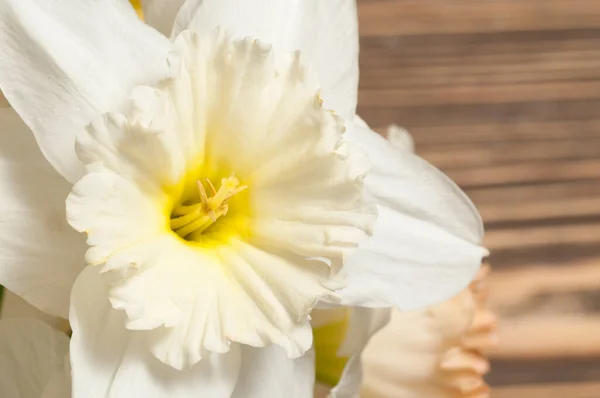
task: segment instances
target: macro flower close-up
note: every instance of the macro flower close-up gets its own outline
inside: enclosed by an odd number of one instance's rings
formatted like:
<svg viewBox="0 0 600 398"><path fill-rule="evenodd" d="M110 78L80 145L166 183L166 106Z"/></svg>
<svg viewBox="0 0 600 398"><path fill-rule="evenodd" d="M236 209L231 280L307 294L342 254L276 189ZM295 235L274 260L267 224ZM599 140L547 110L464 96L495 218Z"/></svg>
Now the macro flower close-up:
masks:
<svg viewBox="0 0 600 398"><path fill-rule="evenodd" d="M370 337L389 321L389 308L411 312L449 299L470 284L488 251L481 246L483 227L478 212L465 194L441 172L409 151L399 151L355 115L358 89L358 25L354 0L245 0L141 1L144 23L131 3L120 0L0 0L0 88L9 106L0 110L0 284L43 312L68 320L70 384L72 397L215 397L251 398L312 397L316 377L312 319L314 309L349 308L351 315L343 347L349 359L331 397L358 397L361 381L361 354Z"/></svg>

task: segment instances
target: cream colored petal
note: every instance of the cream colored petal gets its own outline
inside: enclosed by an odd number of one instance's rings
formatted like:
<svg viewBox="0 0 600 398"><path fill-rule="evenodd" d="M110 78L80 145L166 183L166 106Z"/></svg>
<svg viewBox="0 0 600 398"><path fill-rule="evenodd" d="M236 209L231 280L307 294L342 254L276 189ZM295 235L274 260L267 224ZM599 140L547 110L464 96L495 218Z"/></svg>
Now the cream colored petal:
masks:
<svg viewBox="0 0 600 398"><path fill-rule="evenodd" d="M68 326L68 321L63 318L52 316L39 310L17 295L11 292L5 288L5 289L2 295L2 303L0 311L0 319L19 318L31 318L39 320L53 327L58 330L66 331Z"/></svg>
<svg viewBox="0 0 600 398"><path fill-rule="evenodd" d="M363 243L357 252L348 257L345 268L348 278L348 286L340 292L344 304L352 306L379 307L395 307L404 311L419 309L446 300L468 286L480 265L482 258L489 253L480 245L483 234L483 226L479 214L467 196L446 176L422 159L407 151L394 149L390 143L368 128L355 124L346 134L348 139L367 153L374 167L365 179L365 189L378 206L379 216L374 229L372 238Z"/></svg>
<svg viewBox="0 0 600 398"><path fill-rule="evenodd" d="M127 328L134 330L150 330L148 339L153 353L164 362L180 369L198 362L208 351L223 353L229 351L231 341L260 347L273 343L283 347L289 357L299 357L311 347L312 335L308 322L302 319L315 304L316 298L331 295L326 272L317 264L304 264L280 255L274 255L238 241L212 251L201 251L185 246L169 236L119 253L111 258L110 265L121 263L125 266L131 262L144 264L143 268L110 290L110 297L114 307L124 309L128 316Z"/></svg>
<svg viewBox="0 0 600 398"><path fill-rule="evenodd" d="M11 108L1 108L0 114L0 283L39 309L52 315L66 318L68 314L68 302L72 284L84 265L83 255L85 250L85 240L69 227L65 218L64 202L70 188L68 183L54 170L42 155L31 132Z"/></svg>
<svg viewBox="0 0 600 398"><path fill-rule="evenodd" d="M228 355L211 354L202 362L190 369L176 370L156 360L148 351L145 335L127 330L123 327L126 320L125 314L112 308L106 298L108 286L92 266L81 274L74 286L71 307L71 321L73 328L73 335L71 341L71 357L73 380L73 396L89 398L123 397L132 398L194 398L198 397L223 398L230 398L238 378L240 366L240 347L234 347Z"/></svg>
<svg viewBox="0 0 600 398"><path fill-rule="evenodd" d="M99 171L88 174L76 184L67 199L67 218L69 222L76 230L87 233L87 242L91 247L85 255L89 264L97 264L104 263L113 252L127 248L135 244L146 241L164 232L165 217L161 214L158 204L129 182L120 176L111 172ZM130 266L135 267L140 265L133 264Z"/></svg>
<svg viewBox="0 0 600 398"><path fill-rule="evenodd" d="M65 381L64 360L68 350L69 340L66 335L53 329L39 320L27 319L6 319L0 321L0 389L3 397L42 397L45 389L61 389L65 392L65 387L61 380ZM49 394L49 398L60 398Z"/></svg>
<svg viewBox="0 0 600 398"><path fill-rule="evenodd" d="M364 398L394 397L401 398L420 398L424 397L441 398L470 398L489 397L489 389L482 377L489 371L489 363L484 353L489 346L481 341L490 341L493 335L495 318L485 308L485 303L477 299L478 286L489 270L485 265L479 273L475 282L453 299L423 311L412 313L404 313L394 312L390 324L372 339L367 347L363 356L365 375L362 391ZM475 339L481 343L474 344ZM477 317L484 321L476 321Z"/></svg>
<svg viewBox="0 0 600 398"><path fill-rule="evenodd" d="M69 360L69 356L65 355L63 362L64 363L63 368L56 372L51 376L42 393L41 398L66 398L72 396L71 381L71 370Z"/></svg>
<svg viewBox="0 0 600 398"><path fill-rule="evenodd" d="M121 106L132 88L139 83L151 84L167 75L168 69L165 60L171 44L167 39L139 20L129 2L118 0L65 0L58 2L43 0L5 0L0 9L0 77L0 88L11 104L32 130L45 156L61 175L73 183L83 175L83 167L73 150L76 135L92 120L108 110Z"/></svg>
<svg viewBox="0 0 600 398"><path fill-rule="evenodd" d="M413 153L415 152L415 145L414 140L410 134L407 130L399 126L394 124L389 126L386 132L387 139L394 148L407 151Z"/></svg>
<svg viewBox="0 0 600 398"><path fill-rule="evenodd" d="M323 91L324 107L333 110L344 118L347 122L351 122L355 112L357 98L358 76L358 25L355 0L218 0L189 0L181 9L175 23L174 35L185 29L191 29L205 33L219 27L229 30L238 38L250 36L273 45L279 55L300 50L314 67Z"/></svg>
<svg viewBox="0 0 600 398"><path fill-rule="evenodd" d="M314 366L314 352L311 350L301 357L296 359L289 359L286 354L280 347L274 346L259 348L255 348L244 346L242 350L242 367L236 388L231 398L261 398L274 397L297 398L313 398L313 388L315 375Z"/></svg>
<svg viewBox="0 0 600 398"><path fill-rule="evenodd" d="M146 23L153 27L166 36L169 37L172 31L174 22L180 8L185 2L185 0L140 0L142 5L144 20Z"/></svg>

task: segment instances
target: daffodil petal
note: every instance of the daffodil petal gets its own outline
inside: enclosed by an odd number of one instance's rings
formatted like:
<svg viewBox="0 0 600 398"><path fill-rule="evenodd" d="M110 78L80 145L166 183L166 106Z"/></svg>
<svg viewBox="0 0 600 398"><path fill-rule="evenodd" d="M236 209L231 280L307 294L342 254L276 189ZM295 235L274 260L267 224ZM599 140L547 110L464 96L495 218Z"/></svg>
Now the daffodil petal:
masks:
<svg viewBox="0 0 600 398"><path fill-rule="evenodd" d="M402 398L448 398L456 396L473 397L479 396L476 391L469 391L462 394L450 384L453 380L472 380L481 384L481 374L476 373L461 362L456 369L447 370L441 369L441 364L450 353L460 351L460 341L464 339L476 313L477 307L470 290L464 290L452 299L420 311L402 313L394 310L389 324L370 341L363 354L364 374L362 389L364 395L370 397L388 396ZM472 386L476 390L477 385Z"/></svg>
<svg viewBox="0 0 600 398"><path fill-rule="evenodd" d="M72 285L84 266L85 240L66 223L64 202L70 189L69 185L50 165L43 157L30 130L11 108L0 109L0 248L0 283L39 309L52 315L68 318L69 298Z"/></svg>
<svg viewBox="0 0 600 398"><path fill-rule="evenodd" d="M68 355L64 357L64 369L53 374L53 375L48 382L40 398L60 398L71 397L71 382L70 367L68 361Z"/></svg>
<svg viewBox="0 0 600 398"><path fill-rule="evenodd" d="M239 381L231 398L277 397L296 398L312 398L315 375L314 366L314 353L312 349L298 359L290 359L281 348L273 345L268 347L258 348L242 346L242 366Z"/></svg>
<svg viewBox="0 0 600 398"><path fill-rule="evenodd" d="M180 11L174 25L173 36L186 29L209 32L219 25L239 37L251 36L273 45L278 54L283 54L300 49L316 70L321 85L325 108L333 110L346 120L351 121L355 111L357 100L358 74L358 27L355 0L192 0L186 2Z"/></svg>
<svg viewBox="0 0 600 398"><path fill-rule="evenodd" d="M126 321L125 314L112 308L107 298L109 288L95 267L90 267L81 274L76 283L73 290L70 321L72 325L71 358L73 381L73 397L104 398L108 396L136 398L193 398L198 397L229 398L233 392L240 370L240 346L234 346L228 354L210 354L194 367L183 370L177 370L162 363L152 356L147 347L145 335L127 330L124 326Z"/></svg>
<svg viewBox="0 0 600 398"><path fill-rule="evenodd" d="M0 313L0 319L13 318L31 318L39 320L59 330L64 329L67 322L65 318L52 316L47 313L41 311L24 300L24 299L5 288L2 294ZM68 305L67 307L67 317L68 315Z"/></svg>
<svg viewBox="0 0 600 398"><path fill-rule="evenodd" d="M372 165L372 169L365 183L371 196L395 210L405 212L413 217L429 222L473 244L480 244L484 233L482 220L476 208L464 192L444 174L423 159L405 150L399 150L378 134L363 126L356 125L346 134L346 139L358 146L367 153Z"/></svg>
<svg viewBox="0 0 600 398"><path fill-rule="evenodd" d="M472 202L460 188L444 174L423 159L407 151L398 150L380 135L363 126L355 125L347 131L345 138L366 152L373 167L365 183L371 196L380 202L397 211L403 211L415 218L427 221L473 244L480 244L484 233L481 217Z"/></svg>
<svg viewBox="0 0 600 398"><path fill-rule="evenodd" d="M68 381L65 365L65 360L69 345L69 340L66 335L57 331L40 321L31 319L5 319L0 321L0 390L5 397L29 397L60 398L55 392L69 392Z"/></svg>
<svg viewBox="0 0 600 398"><path fill-rule="evenodd" d="M0 79L0 89L14 108L33 131L44 154L53 166L69 181L74 182L83 174L83 166L73 151L75 137L90 121L106 111L119 107L135 85L143 83L153 83L166 76L168 69L165 61L171 43L163 36L139 20L131 6L126 1L64 0L51 2L44 0L5 0L0 10Z"/></svg>
<svg viewBox="0 0 600 398"><path fill-rule="evenodd" d="M73 330L71 345L71 359L73 366L73 395L89 398L103 398L107 396L138 398L194 398L200 396L214 398L239 398L272 397L311 398L314 381L314 355L312 351L297 359L289 359L284 349L274 345L263 348L255 348L233 344L228 354L210 354L190 369L175 370L152 357L143 341L146 336L123 329L126 318L122 312L114 310L105 300L109 287L95 268L88 268L82 274L74 287L71 319Z"/></svg>
<svg viewBox="0 0 600 398"><path fill-rule="evenodd" d="M363 308L352 308L350 315L350 322L345 340L340 350L340 355L349 356L350 358L346 365L339 382L331 391L329 398L359 398L363 372L362 367L361 355L373 335L390 322L391 310L382 308L375 309Z"/></svg>
<svg viewBox="0 0 600 398"><path fill-rule="evenodd" d="M340 292L344 304L371 307L396 307L404 311L421 308L450 298L466 287L480 267L481 260L488 252L479 245L483 234L481 219L473 205L463 192L443 174L423 160L408 152L395 149L379 135L362 126L355 125L348 133L348 139L366 151L374 167L364 182L367 191L378 205L379 215L372 238L365 242L356 253L349 257L344 269L348 276L348 286Z"/></svg>
<svg viewBox="0 0 600 398"><path fill-rule="evenodd" d="M185 0L141 0L141 4L145 23L153 27L166 36L169 37L172 31L174 22L180 8L185 2Z"/></svg>
<svg viewBox="0 0 600 398"><path fill-rule="evenodd" d="M295 267L290 261L255 248L240 241L217 251L217 256L196 251L167 236L122 252L111 261L125 263L129 261L144 264L144 268L108 291L114 307L124 309L128 316L127 328L134 330L149 330L148 342L153 353L161 360L178 369L182 369L204 359L207 354L206 350L223 353L230 349L231 341L257 346L264 346L271 342L283 347L290 357L299 357L311 346L312 336L308 322L298 322L294 314L307 312L314 303L312 297L326 295L329 291L319 283L326 284L326 275L321 276L309 266ZM288 290L280 290L279 285L293 279L294 283ZM261 275L272 275L266 282ZM167 328L158 327L164 324Z"/></svg>

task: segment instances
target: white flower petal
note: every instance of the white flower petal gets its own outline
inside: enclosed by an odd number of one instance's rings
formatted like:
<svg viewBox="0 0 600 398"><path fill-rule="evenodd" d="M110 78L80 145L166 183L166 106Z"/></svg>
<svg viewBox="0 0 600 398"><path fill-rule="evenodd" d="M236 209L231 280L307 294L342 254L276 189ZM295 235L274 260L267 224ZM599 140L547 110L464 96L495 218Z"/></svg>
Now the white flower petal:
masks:
<svg viewBox="0 0 600 398"><path fill-rule="evenodd" d="M77 139L77 153L89 172L75 186L66 203L69 224L88 235L87 262L102 265L107 278L116 275L119 280L109 292L113 307L126 312L128 329L146 331L150 350L161 360L178 369L192 366L210 351L224 354L233 341L259 347L275 344L284 348L289 357L298 357L308 350L313 342L307 315L319 299L335 300L334 290L342 286L334 271L341 261L371 230L376 213L366 205L363 196L364 159L342 144L343 130L341 119L321 107L316 82L297 54L276 62L270 48L253 39L232 40L221 31L205 36L185 31L177 40L169 62L180 74L154 87L137 87L123 113L107 114L91 124ZM240 196L226 198L225 207L212 208L200 198L211 190L206 180L241 183L246 188ZM181 235L177 228L187 227L189 220L175 210L190 207L192 219L208 227Z"/></svg>
<svg viewBox="0 0 600 398"><path fill-rule="evenodd" d="M388 127L387 132L387 139L394 148L401 150L408 151L414 154L415 150L415 144L413 138L407 130L395 124L393 124Z"/></svg>
<svg viewBox="0 0 600 398"><path fill-rule="evenodd" d="M301 357L296 359L289 359L284 350L276 346L272 346L261 348L242 346L242 366L239 381L231 398L261 398L274 397L297 398L312 398L315 378L314 359L314 351L311 350Z"/></svg>
<svg viewBox="0 0 600 398"><path fill-rule="evenodd" d="M85 250L85 240L66 223L64 202L70 189L69 185L48 163L41 154L30 131L11 108L0 109L0 248L0 283L39 309L56 316L67 317L69 297L73 282L84 266L83 257Z"/></svg>
<svg viewBox="0 0 600 398"><path fill-rule="evenodd" d="M125 249L135 244L148 241L164 231L164 218L158 204L147 198L142 191L125 179L113 172L100 170L86 175L74 186L72 192L67 199L67 218L72 227L81 232L86 232L88 244L92 246L86 253L85 258L89 264L97 264L104 263L111 254L115 251L115 247ZM138 265L130 264L133 268Z"/></svg>
<svg viewBox="0 0 600 398"><path fill-rule="evenodd" d="M69 340L66 335L57 331L40 321L29 319L6 319L0 321L0 389L3 397L41 397L50 382L49 388L65 388L64 384L59 383L60 379L64 380L64 360L68 350ZM48 394L48 398L55 398Z"/></svg>
<svg viewBox="0 0 600 398"><path fill-rule="evenodd" d="M0 312L0 319L13 318L33 318L42 321L47 324L60 330L65 327L66 319L52 316L39 310L17 295L5 288L5 289L2 295L2 300Z"/></svg>
<svg viewBox="0 0 600 398"><path fill-rule="evenodd" d="M397 150L381 136L365 127L354 125L347 133L345 138L366 152L372 164L372 168L365 182L369 193L379 201L398 211L402 211L416 218L430 222L465 240L474 244L479 244L483 237L483 224L479 214L471 201L461 189L445 175L424 160L415 155Z"/></svg>
<svg viewBox="0 0 600 398"><path fill-rule="evenodd" d="M332 389L329 398L359 398L363 372L362 367L361 355L373 335L382 328L390 321L391 309L381 309L353 308L350 317L350 323L345 341L340 349L340 355L349 356L350 358L345 367L339 382L337 386Z"/></svg>
<svg viewBox="0 0 600 398"><path fill-rule="evenodd" d="M169 37L172 31L174 22L180 8L185 2L185 0L141 0L144 20L147 24L153 27L166 36Z"/></svg>
<svg viewBox="0 0 600 398"><path fill-rule="evenodd" d="M76 157L73 148L75 137L87 123L106 111L118 108L134 86L141 83L152 83L165 76L167 69L165 59L171 44L166 38L140 21L128 2L116 0L62 0L58 1L36 0L5 0L0 10L0 79L0 88L8 100L34 132L42 151L55 168L72 183L83 174L83 166Z"/></svg>
<svg viewBox="0 0 600 398"><path fill-rule="evenodd" d="M423 160L408 152L394 149L383 138L363 127L355 125L348 135L349 139L367 152L373 164L373 169L364 182L367 190L377 203L380 215L376 224L373 237L363 244L359 250L349 258L344 269L348 275L348 286L341 293L344 304L370 307L393 306L406 311L423 307L448 299L467 286L479 268L483 256L487 255L487 251L479 246L483 233L481 220L473 205L463 192L443 174Z"/></svg>
<svg viewBox="0 0 600 398"><path fill-rule="evenodd" d="M355 0L207 0L190 0L182 7L175 23L173 35L185 29L192 29L208 33L217 26L225 27L239 37L252 36L272 45L280 55L300 49L315 68L323 91L324 106L336 112L350 123L356 109L358 80L358 30Z"/></svg>
<svg viewBox="0 0 600 398"><path fill-rule="evenodd" d="M96 398L114 397L143 398L194 398L198 397L229 398L233 391L238 377L240 365L240 346L234 346L228 354L210 354L193 368L179 371L160 362L149 353L145 340L146 336L140 333L128 331L124 327L126 320L125 314L112 308L107 299L108 287L95 268L91 267L84 271L78 279L73 289L71 313L71 321L73 332L71 343L71 359L73 379L73 393L75 397Z"/></svg>
<svg viewBox="0 0 600 398"><path fill-rule="evenodd" d="M297 325L296 313L306 313L315 300L303 301L303 297L322 296L329 291L320 286L310 267L296 267L285 259L257 249L240 241L218 250L214 253L197 251L184 245L172 237L164 237L122 252L110 260L110 264L134 262L145 265L143 269L110 290L110 297L114 307L126 310L129 320L127 327L134 330L151 330L149 340L153 353L164 362L180 369L194 364L206 355L205 350L223 353L230 349L230 340L256 346L263 346L272 342L285 348L289 355L295 357L301 355L310 347L312 340L310 327L306 321ZM279 287L291 279L295 282L289 289L281 291ZM273 275L268 283L260 275ZM321 276L321 281L326 281L326 276Z"/></svg>
<svg viewBox="0 0 600 398"><path fill-rule="evenodd" d="M52 375L45 387L41 398L64 398L71 397L71 370L69 360L69 355L67 354L63 358L64 365L62 369Z"/></svg>

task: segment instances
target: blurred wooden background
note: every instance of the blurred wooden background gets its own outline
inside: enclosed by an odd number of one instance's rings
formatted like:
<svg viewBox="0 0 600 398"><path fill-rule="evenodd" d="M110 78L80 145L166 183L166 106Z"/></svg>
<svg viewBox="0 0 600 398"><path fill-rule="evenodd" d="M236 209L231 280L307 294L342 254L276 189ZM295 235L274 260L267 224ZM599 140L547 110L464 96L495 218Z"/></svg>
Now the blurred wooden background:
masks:
<svg viewBox="0 0 600 398"><path fill-rule="evenodd" d="M500 331L501 345L493 354L493 370L487 379L495 388L493 398L600 398L600 0L359 0L361 39L361 76L359 114L373 127L382 133L391 122L407 128L414 136L418 153L450 175L472 198L480 210L487 225L486 245L492 250L491 305L501 317Z"/></svg>

